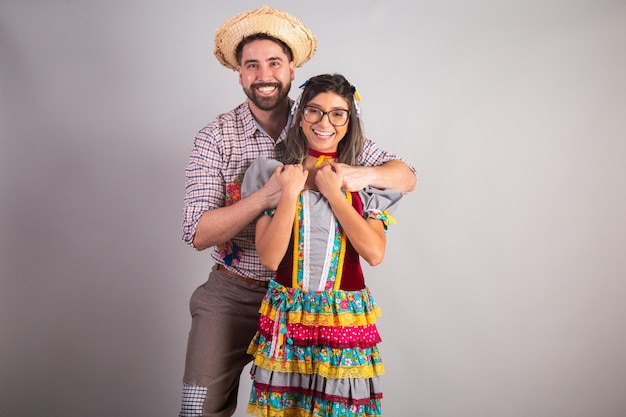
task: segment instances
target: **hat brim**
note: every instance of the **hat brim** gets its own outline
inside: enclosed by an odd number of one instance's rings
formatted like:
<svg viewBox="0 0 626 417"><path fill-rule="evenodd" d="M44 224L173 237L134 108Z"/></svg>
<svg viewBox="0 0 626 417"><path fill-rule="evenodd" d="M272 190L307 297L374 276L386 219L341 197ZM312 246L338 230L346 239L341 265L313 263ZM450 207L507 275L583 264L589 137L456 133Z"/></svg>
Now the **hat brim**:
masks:
<svg viewBox="0 0 626 417"><path fill-rule="evenodd" d="M309 60L315 53L317 45L317 40L313 33L298 19L287 13L264 5L258 9L247 11L236 15L227 20L216 32L215 39L215 49L214 53L219 62L226 67L235 70L239 69L239 63L236 56L236 49L240 42L246 37L260 33L266 34L282 41L291 49L295 67L299 67Z"/></svg>

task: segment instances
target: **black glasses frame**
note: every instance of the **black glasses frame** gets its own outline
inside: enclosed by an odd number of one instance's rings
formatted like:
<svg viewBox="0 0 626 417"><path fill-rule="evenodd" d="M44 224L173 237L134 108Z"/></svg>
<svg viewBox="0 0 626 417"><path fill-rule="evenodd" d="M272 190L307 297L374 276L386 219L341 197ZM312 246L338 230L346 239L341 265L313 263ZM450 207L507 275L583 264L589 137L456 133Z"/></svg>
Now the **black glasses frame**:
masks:
<svg viewBox="0 0 626 417"><path fill-rule="evenodd" d="M350 111L345 109L334 109L327 112L323 111L317 107L313 106L304 106L303 111L303 118L309 123L317 123L321 121L324 117L324 116L328 115L328 119L330 124L336 127L341 127L347 124L350 118ZM330 113L334 112L339 111L346 112L347 114L346 120L341 124L334 124L330 117ZM321 115L318 120L312 121L306 117L311 114L306 111L309 109L313 109L316 111L321 112Z"/></svg>

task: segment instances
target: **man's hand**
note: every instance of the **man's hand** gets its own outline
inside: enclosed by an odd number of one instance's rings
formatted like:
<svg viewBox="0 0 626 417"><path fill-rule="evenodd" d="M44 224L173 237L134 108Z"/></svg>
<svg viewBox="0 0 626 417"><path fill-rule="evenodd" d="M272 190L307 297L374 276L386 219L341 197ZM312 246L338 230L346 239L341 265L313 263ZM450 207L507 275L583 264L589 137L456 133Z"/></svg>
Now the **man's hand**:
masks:
<svg viewBox="0 0 626 417"><path fill-rule="evenodd" d="M369 185L372 185L374 181L372 167L356 166L351 166L346 164L334 162L332 166L335 172L342 180L341 188L346 191L358 191L363 189Z"/></svg>
<svg viewBox="0 0 626 417"><path fill-rule="evenodd" d="M265 205L265 209L275 208L277 205L282 193L281 186L280 182L279 182L277 173L282 170L283 166L278 166L275 170L273 175L269 179L263 187L256 192L264 196Z"/></svg>

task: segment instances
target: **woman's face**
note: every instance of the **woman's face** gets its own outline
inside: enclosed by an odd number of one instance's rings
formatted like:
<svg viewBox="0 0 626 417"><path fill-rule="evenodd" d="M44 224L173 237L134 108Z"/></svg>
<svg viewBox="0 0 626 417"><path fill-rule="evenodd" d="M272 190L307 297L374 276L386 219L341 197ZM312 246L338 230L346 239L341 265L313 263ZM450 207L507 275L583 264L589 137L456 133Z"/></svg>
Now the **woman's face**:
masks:
<svg viewBox="0 0 626 417"><path fill-rule="evenodd" d="M306 138L308 147L320 152L336 152L339 143L344 137L348 129L349 123L349 108L346 99L334 92L324 92L317 95L303 106L303 116L299 124Z"/></svg>

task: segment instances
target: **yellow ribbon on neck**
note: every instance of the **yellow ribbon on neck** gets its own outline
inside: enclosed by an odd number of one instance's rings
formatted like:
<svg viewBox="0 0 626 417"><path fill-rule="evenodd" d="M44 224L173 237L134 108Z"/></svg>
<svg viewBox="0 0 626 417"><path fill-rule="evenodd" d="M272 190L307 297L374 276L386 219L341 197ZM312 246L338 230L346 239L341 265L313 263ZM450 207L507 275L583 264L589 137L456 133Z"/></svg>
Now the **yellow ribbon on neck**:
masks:
<svg viewBox="0 0 626 417"><path fill-rule="evenodd" d="M334 159L332 156L326 155L320 155L317 159L314 165L314 167L318 167L326 162L330 162Z"/></svg>

